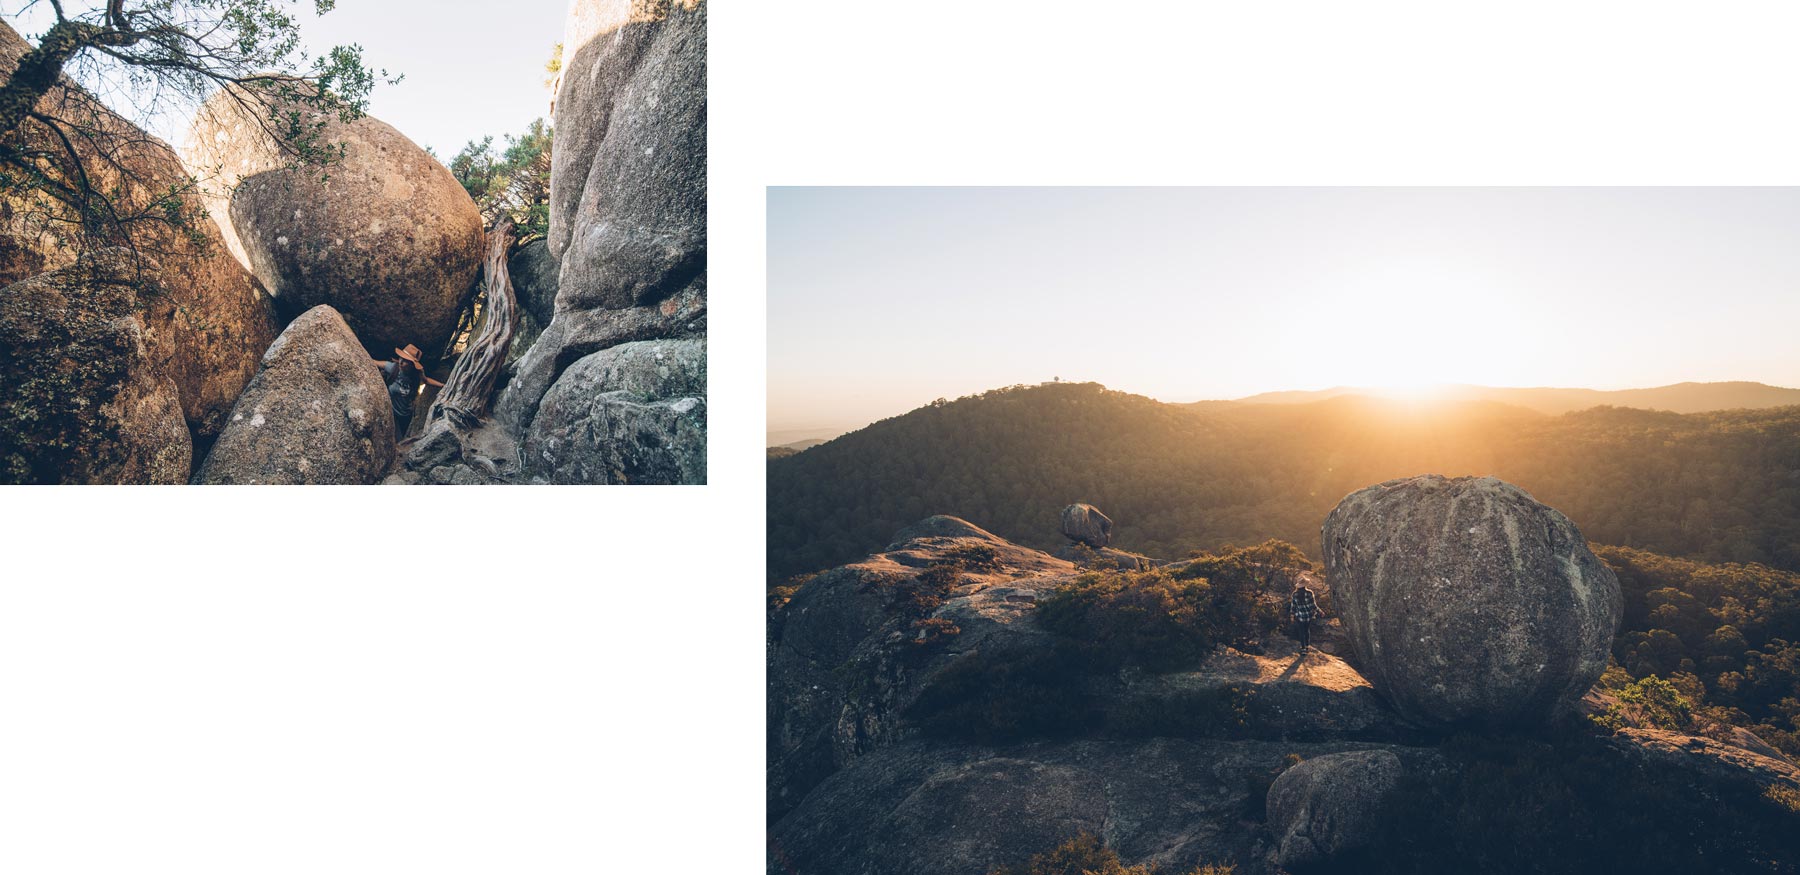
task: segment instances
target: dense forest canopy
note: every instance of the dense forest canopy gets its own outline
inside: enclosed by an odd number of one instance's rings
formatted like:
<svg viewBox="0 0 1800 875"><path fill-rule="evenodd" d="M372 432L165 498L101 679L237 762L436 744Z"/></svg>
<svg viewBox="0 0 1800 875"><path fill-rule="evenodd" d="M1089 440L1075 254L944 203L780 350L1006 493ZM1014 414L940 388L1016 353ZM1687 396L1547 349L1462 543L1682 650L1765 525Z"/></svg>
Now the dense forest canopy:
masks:
<svg viewBox="0 0 1800 875"><path fill-rule="evenodd" d="M884 545L893 532L932 513L955 514L1019 543L1042 548L1058 547L1057 512L1073 501L1092 502L1116 520L1116 546L1162 557L1279 537L1316 553L1320 522L1345 494L1373 483L1414 474L1493 475L1514 483L1571 517L1589 540L1710 562L1756 563L1800 571L1800 406L1687 414L1607 407L1551 416L1493 402L1405 402L1349 397L1297 405L1214 404L1172 405L1087 383L1004 388L915 410L769 464L769 564L772 577L803 573L850 561Z"/></svg>

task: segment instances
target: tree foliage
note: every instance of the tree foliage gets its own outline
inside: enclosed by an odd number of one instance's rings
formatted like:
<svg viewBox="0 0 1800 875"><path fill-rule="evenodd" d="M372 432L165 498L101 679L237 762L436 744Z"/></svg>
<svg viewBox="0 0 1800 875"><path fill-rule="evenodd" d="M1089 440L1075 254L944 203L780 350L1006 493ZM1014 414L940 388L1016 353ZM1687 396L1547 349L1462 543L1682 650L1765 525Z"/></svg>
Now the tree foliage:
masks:
<svg viewBox="0 0 1800 875"><path fill-rule="evenodd" d="M1664 708L1687 728L1704 732L1711 726L1742 726L1791 755L1800 756L1800 574L1753 564L1710 564L1667 557L1640 550L1601 546L1595 552L1618 573L1625 602L1624 618L1613 648L1614 659L1628 676L1648 685L1633 704L1626 689L1616 694L1633 707L1659 707L1656 702L1678 694L1688 713L1677 705Z"/></svg>
<svg viewBox="0 0 1800 875"><path fill-rule="evenodd" d="M323 167L341 157L342 147L324 136L330 116L348 120L359 116L376 81L387 74L366 68L358 45L338 46L312 57L301 48L295 0L114 0L85 4L46 0L56 21L22 57L0 91L0 196L29 229L75 249L135 243L134 226L153 221L191 234L202 212L193 205L196 179L154 177L128 159L131 145L150 138L112 115L108 103L142 120L192 109L218 90L251 109L283 153L297 165ZM314 0L314 12L329 12L336 0Z"/></svg>
<svg viewBox="0 0 1800 875"><path fill-rule="evenodd" d="M511 220L520 246L548 235L549 187L552 147L552 130L542 117L531 122L526 131L518 136L506 135L506 147L501 150L495 150L492 136L469 142L449 163L449 169L480 209L485 225L492 226L502 219Z"/></svg>

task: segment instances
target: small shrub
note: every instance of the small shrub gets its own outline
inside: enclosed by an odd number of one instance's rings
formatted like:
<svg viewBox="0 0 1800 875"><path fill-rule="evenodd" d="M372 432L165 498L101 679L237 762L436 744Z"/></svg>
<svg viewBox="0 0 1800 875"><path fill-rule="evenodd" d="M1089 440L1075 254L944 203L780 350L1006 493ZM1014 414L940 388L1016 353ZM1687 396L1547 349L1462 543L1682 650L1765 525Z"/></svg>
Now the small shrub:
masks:
<svg viewBox="0 0 1800 875"><path fill-rule="evenodd" d="M928 652L933 648L960 634L960 627L950 620L942 618L928 618L915 621L911 624L912 636L907 639L909 646L916 652Z"/></svg>
<svg viewBox="0 0 1800 875"><path fill-rule="evenodd" d="M902 581L894 585L891 590L896 608L907 615L915 617L927 616L944 602L960 582L959 568L952 564L941 564L930 567L911 578Z"/></svg>
<svg viewBox="0 0 1800 875"><path fill-rule="evenodd" d="M999 569L998 554L994 547L984 544L964 544L946 551L944 560L940 560L940 564L952 564L971 571L989 571Z"/></svg>
<svg viewBox="0 0 1800 875"><path fill-rule="evenodd" d="M1772 803L1785 812L1794 815L1800 815L1800 790L1781 784L1772 784L1763 791L1762 798Z"/></svg>
<svg viewBox="0 0 1800 875"><path fill-rule="evenodd" d="M1226 618L1231 613L1206 580L1176 580L1162 570L1143 572L1089 572L1041 600L1036 611L1039 624L1056 633L1092 645L1101 669L1133 665L1153 671L1170 671L1191 667L1216 648L1227 631Z"/></svg>
<svg viewBox="0 0 1800 875"><path fill-rule="evenodd" d="M1598 726L1613 732L1627 726L1673 730L1681 730L1689 727L1693 714L1693 704L1673 683L1655 676L1650 676L1626 685L1615 692L1618 702L1608 707L1606 711L1591 718Z"/></svg>

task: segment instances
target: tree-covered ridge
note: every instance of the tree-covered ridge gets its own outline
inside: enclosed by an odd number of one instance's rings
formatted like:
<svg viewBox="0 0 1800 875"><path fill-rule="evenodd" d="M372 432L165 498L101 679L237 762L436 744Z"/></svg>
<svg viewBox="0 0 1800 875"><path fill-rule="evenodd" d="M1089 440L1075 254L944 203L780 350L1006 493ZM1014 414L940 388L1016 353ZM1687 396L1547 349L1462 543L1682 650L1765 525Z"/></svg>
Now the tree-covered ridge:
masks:
<svg viewBox="0 0 1800 875"><path fill-rule="evenodd" d="M1614 659L1633 679L1660 678L1670 681L1693 712L1682 719L1746 727L1792 756L1800 756L1800 574L1752 564L1708 564L1671 558L1640 550L1601 546L1595 552L1617 571L1625 601L1625 616L1613 648ZM1701 730L1703 726L1680 726L1684 729Z"/></svg>
<svg viewBox="0 0 1800 875"><path fill-rule="evenodd" d="M933 513L952 513L1025 545L1052 549L1060 543L1055 514L1068 502L1090 501L1115 518L1120 547L1163 557L1276 537L1316 552L1320 519L1346 494L1371 483L1424 473L1493 475L1514 483L1570 516L1590 540L1713 562L1757 563L1800 571L1800 407L1680 415L1623 408L1599 408L1554 417L1488 402L1417 404L1351 397L1304 405L1166 404L1091 383L1010 387L922 408L769 465L769 554L771 574L783 576L841 564L879 548L895 530Z"/></svg>

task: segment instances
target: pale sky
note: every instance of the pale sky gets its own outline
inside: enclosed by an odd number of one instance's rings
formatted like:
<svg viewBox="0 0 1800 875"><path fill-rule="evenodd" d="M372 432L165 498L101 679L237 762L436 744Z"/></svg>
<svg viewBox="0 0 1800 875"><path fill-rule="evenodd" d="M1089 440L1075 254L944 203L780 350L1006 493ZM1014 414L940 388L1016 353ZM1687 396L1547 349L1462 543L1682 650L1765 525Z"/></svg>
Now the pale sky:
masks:
<svg viewBox="0 0 1800 875"><path fill-rule="evenodd" d="M1800 387L1800 189L1425 189L771 188L768 197L769 428L772 440L840 432L947 397L1061 377L1174 401L1239 397L1265 391L1355 385L1403 387L1440 383L1621 389L1694 381L1746 380Z"/></svg>
<svg viewBox="0 0 1800 875"><path fill-rule="evenodd" d="M520 134L534 118L549 116L550 93L544 86L544 66L562 36L569 0L338 0L335 10L315 17L311 0L294 5L303 40L313 54L322 54L336 44L361 44L366 65L405 75L399 85L378 84L371 96L369 114L389 123L423 147L430 146L446 163L467 141L491 134L502 148L505 134ZM34 43L55 19L45 0L0 0L7 21ZM186 119L162 120L138 118L127 106L112 107L178 146L186 128ZM97 4L64 2L71 13Z"/></svg>

